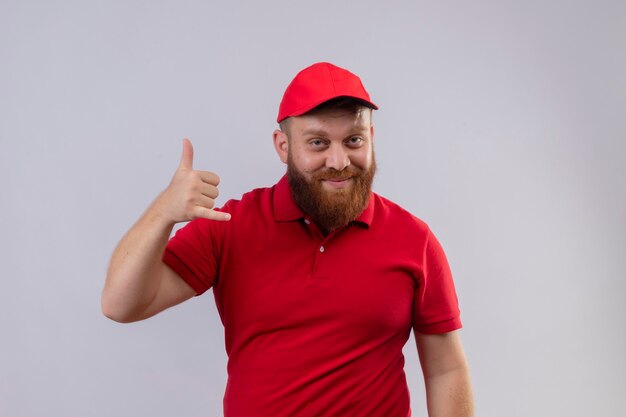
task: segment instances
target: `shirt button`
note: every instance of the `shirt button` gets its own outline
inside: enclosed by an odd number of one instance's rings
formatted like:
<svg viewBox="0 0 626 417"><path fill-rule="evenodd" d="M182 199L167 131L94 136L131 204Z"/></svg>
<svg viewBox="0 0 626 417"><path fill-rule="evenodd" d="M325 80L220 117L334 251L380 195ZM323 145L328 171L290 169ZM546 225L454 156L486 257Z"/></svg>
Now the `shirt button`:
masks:
<svg viewBox="0 0 626 417"><path fill-rule="evenodd" d="M324 246L320 246L319 251L323 253L325 249Z"/></svg>
<svg viewBox="0 0 626 417"><path fill-rule="evenodd" d="M304 221L307 225L310 224L310 221L307 219L304 220Z"/></svg>

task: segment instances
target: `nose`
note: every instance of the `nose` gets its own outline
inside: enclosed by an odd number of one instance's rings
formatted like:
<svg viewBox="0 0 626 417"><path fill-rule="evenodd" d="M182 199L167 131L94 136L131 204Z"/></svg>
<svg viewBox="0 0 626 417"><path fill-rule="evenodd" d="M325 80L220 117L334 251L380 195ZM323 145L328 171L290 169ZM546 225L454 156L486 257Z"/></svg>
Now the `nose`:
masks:
<svg viewBox="0 0 626 417"><path fill-rule="evenodd" d="M349 156L345 149L340 145L333 145L328 149L328 153L326 159L326 168L333 168L338 171L343 170L351 164Z"/></svg>

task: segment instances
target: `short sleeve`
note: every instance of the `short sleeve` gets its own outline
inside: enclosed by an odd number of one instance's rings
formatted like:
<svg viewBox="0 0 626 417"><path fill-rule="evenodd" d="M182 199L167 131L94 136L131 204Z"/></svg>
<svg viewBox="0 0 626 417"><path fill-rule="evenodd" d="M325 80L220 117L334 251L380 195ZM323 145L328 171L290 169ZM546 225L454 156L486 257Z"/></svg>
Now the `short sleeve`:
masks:
<svg viewBox="0 0 626 417"><path fill-rule="evenodd" d="M445 254L440 244L429 228L422 255L422 269L414 295L413 316L413 327L416 332L431 334L444 333L458 329L462 327L457 297L450 268Z"/></svg>
<svg viewBox="0 0 626 417"><path fill-rule="evenodd" d="M169 240L163 256L163 262L171 268L196 291L197 296L208 290L213 284L217 274L219 253L218 242L219 241L217 228L215 227L218 222L205 219L197 219L190 222L182 228Z"/></svg>

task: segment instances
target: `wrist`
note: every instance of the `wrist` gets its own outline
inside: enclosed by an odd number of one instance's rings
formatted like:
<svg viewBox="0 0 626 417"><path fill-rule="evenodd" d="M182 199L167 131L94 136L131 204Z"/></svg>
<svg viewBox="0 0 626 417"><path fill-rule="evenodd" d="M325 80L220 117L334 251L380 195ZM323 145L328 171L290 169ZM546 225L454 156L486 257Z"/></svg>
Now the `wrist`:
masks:
<svg viewBox="0 0 626 417"><path fill-rule="evenodd" d="M173 216L168 209L168 205L162 200L163 193L161 193L155 200L148 209L145 216L149 223L158 225L162 227L171 229L174 225L180 221Z"/></svg>

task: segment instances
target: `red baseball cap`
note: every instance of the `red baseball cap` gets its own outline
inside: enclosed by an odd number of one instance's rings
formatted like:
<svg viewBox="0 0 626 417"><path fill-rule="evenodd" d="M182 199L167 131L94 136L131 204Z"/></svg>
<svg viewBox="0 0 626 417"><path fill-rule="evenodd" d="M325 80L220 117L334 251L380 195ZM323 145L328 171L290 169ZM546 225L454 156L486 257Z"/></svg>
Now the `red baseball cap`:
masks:
<svg viewBox="0 0 626 417"><path fill-rule="evenodd" d="M301 115L306 113L322 103L338 97L350 97L362 102L365 106L375 109L379 109L371 100L359 77L347 70L327 62L320 62L312 65L300 71L291 82L286 89L279 107L277 122L279 123L288 117Z"/></svg>

